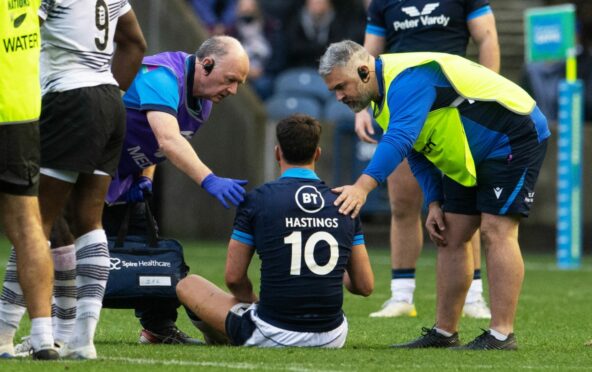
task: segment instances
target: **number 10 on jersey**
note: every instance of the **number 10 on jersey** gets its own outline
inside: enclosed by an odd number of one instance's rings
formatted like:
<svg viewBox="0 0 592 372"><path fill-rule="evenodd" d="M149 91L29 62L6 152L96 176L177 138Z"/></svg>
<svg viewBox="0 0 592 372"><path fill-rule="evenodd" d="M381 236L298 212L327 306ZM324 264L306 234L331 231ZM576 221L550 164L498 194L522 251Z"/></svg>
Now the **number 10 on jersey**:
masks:
<svg viewBox="0 0 592 372"><path fill-rule="evenodd" d="M319 275L327 275L334 269L338 262L339 254L338 242L330 233L322 231L313 233L304 244L304 262L308 269L313 273ZM302 232L296 231L284 238L284 242L291 245L291 260L290 275L301 275L301 268L303 251ZM315 248L319 242L325 242L329 245L330 253L330 257L327 263L323 265L319 265L316 261L314 255Z"/></svg>

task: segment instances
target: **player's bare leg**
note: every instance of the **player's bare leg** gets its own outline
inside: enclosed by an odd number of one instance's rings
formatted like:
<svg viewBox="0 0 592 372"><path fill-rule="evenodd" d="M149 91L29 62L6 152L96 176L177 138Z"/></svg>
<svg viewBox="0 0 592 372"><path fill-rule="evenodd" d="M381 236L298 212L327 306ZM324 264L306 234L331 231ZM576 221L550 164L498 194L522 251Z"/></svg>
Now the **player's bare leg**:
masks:
<svg viewBox="0 0 592 372"><path fill-rule="evenodd" d="M415 287L415 269L423 244L423 237L421 217L422 194L418 183L411 172L408 164L405 159L387 179L391 211L390 243L391 251L391 297L383 306L382 310L369 314L373 317L417 316L413 299Z"/></svg>
<svg viewBox="0 0 592 372"><path fill-rule="evenodd" d="M492 215L483 213L482 218L482 235L486 256L492 315L491 328L505 335L513 332L513 324L524 275L524 265L518 241L518 234L519 218Z"/></svg>
<svg viewBox="0 0 592 372"><path fill-rule="evenodd" d="M11 296L3 292L2 301L2 328L0 344L5 344L7 340L11 349L14 335L23 314L25 303L32 322L31 344L34 350L53 349L53 338L51 328L51 294L53 286L53 266L50 258L48 244L41 227L41 220L37 196L19 196L0 193L0 204L3 223L8 238L13 243L16 262L9 261L9 265L16 263L16 271L18 278L18 291L22 291L22 297L19 301L19 295ZM4 350L9 354L15 350ZM4 291L8 290L5 283Z"/></svg>
<svg viewBox="0 0 592 372"><path fill-rule="evenodd" d="M65 346L60 352L63 356L76 358L89 359L96 359L96 352L93 341L95 331L99 319L103 296L109 269L109 258L106 236L101 224L102 210L105 196L111 177L103 175L79 174L75 184L70 183L71 201L75 207L72 218L72 229L75 237L76 261L76 279L77 295L76 318L73 330ZM65 202L59 207L47 201L54 197L59 197L60 191L66 182L49 177L45 177L42 181L39 195L42 199L42 213L44 220L44 228L49 236L53 223L63 210Z"/></svg>
<svg viewBox="0 0 592 372"><path fill-rule="evenodd" d="M448 244L444 246L438 246L437 265L437 292L436 327L450 333L456 332L461 315L463 304L473 276L473 263L472 250L469 243L479 225L480 217L476 216L450 213L445 213L446 229L443 233Z"/></svg>
<svg viewBox="0 0 592 372"><path fill-rule="evenodd" d="M190 275L179 282L176 289L179 300L183 304L199 319L192 319L193 323L203 332L207 343L212 344L220 344L229 342L226 336L225 321L229 310L234 306L239 303L235 297L225 292L203 277L196 275Z"/></svg>
<svg viewBox="0 0 592 372"><path fill-rule="evenodd" d="M491 312L483 296L483 281L481 275L481 237L480 232L478 229L471 239L470 243L473 251L474 269L473 279L467 295L463 309L463 316L479 319L491 319Z"/></svg>
<svg viewBox="0 0 592 372"><path fill-rule="evenodd" d="M437 245L438 252L436 268L437 291L436 324L432 329L424 329L420 337L409 342L391 345L396 348L447 348L461 346L457 331L465 297L471 282L473 267L472 251L469 245L469 241L478 227L480 219L479 215L467 215L444 213L446 229L440 232L443 236L446 245Z"/></svg>

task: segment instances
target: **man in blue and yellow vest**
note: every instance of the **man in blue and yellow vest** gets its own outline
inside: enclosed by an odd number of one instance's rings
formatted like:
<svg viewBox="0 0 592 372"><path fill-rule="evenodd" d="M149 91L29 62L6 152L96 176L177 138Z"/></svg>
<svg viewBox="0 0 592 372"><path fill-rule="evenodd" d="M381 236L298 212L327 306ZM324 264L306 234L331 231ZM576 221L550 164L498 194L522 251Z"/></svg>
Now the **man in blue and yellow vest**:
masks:
<svg viewBox="0 0 592 372"><path fill-rule="evenodd" d="M410 342L392 346L405 348L446 347L477 350L503 349L512 350L518 348L512 328L524 273L524 266L517 238L520 218L527 215L534 200L534 186L545 155L549 131L546 120L531 97L515 84L486 68L461 57L442 53L412 53L384 54L375 59L359 44L346 40L330 46L320 60L319 71L330 90L335 91L336 98L357 112L372 104L375 118L384 130L384 134L371 161L354 185L338 187L333 191L341 193L335 203L340 206L340 212L357 216L369 193L406 157L424 193L425 203L430 207L425 226L438 249L436 325L424 330L421 337ZM472 254L468 246L469 239L480 226L486 253L492 316L489 329L468 344L461 346L457 331L464 301L473 273Z"/></svg>
<svg viewBox="0 0 592 372"><path fill-rule="evenodd" d="M0 297L0 358L14 356L13 338L22 315L7 310L6 304L17 303L27 307L31 321L31 340L33 348L32 357L36 359L58 359L58 354L54 347L51 317L51 298L53 283L53 266L47 241L43 233L37 195L38 191L40 150L38 122L41 104L39 76L40 34L37 12L40 4L39 0L22 1L10 0L0 2L0 104L0 213L7 237L12 242L14 249L10 257L6 272L8 284ZM23 295L17 295L10 289L20 283ZM16 265L19 273L17 280Z"/></svg>

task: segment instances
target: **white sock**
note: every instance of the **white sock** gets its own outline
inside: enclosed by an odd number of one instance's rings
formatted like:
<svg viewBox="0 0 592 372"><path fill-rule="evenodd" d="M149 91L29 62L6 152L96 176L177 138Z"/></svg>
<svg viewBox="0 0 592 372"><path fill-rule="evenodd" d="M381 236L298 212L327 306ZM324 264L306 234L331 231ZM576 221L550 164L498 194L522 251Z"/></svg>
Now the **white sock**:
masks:
<svg viewBox="0 0 592 372"><path fill-rule="evenodd" d="M76 286L76 256L74 244L53 249L51 251L54 264L55 275L54 286L54 303L52 309L53 336L56 342L63 343L69 340L71 334L74 326L76 315L76 297L77 293Z"/></svg>
<svg viewBox="0 0 592 372"><path fill-rule="evenodd" d="M88 299L79 299L77 303L77 313L82 315L77 315L74 327L74 330L69 340L68 345L71 349L75 349L89 345L93 343L94 336L99 319L100 310L102 306L102 302L86 298Z"/></svg>
<svg viewBox="0 0 592 372"><path fill-rule="evenodd" d="M90 232L78 238L75 243L77 264L76 269L77 302L76 319L72 334L68 342L71 349L75 349L92 344L97 324L99 319L105 288L109 273L109 254L107 246L107 239L104 230L98 229Z"/></svg>
<svg viewBox="0 0 592 372"><path fill-rule="evenodd" d="M490 329L490 334L498 340L501 341L505 341L508 337L508 335L505 335L493 329Z"/></svg>
<svg viewBox="0 0 592 372"><path fill-rule="evenodd" d="M415 278L411 279L391 279L391 286L392 298L396 301L400 301L408 303L413 305L413 300L414 292L416 285Z"/></svg>
<svg viewBox="0 0 592 372"><path fill-rule="evenodd" d="M24 297L17 275L16 256L14 248L12 246L10 256L6 268L2 291L0 298L0 344L4 344L12 341L21 320L26 310Z"/></svg>
<svg viewBox="0 0 592 372"><path fill-rule="evenodd" d="M50 317L39 318L33 318L31 321L31 328L30 337L31 343L33 350L37 351L43 349L54 348L54 340L52 332L52 318Z"/></svg>
<svg viewBox="0 0 592 372"><path fill-rule="evenodd" d="M436 327L434 327L434 330L436 330L436 332L446 337L450 337L454 334L449 332L448 332Z"/></svg>
<svg viewBox="0 0 592 372"><path fill-rule="evenodd" d="M0 320L0 346L8 344L13 344L14 336L16 333L17 327L13 327L11 324L7 323L2 320Z"/></svg>
<svg viewBox="0 0 592 372"><path fill-rule="evenodd" d="M483 288L482 279L473 279L466 298L465 303L468 304L476 302L482 299L483 297Z"/></svg>

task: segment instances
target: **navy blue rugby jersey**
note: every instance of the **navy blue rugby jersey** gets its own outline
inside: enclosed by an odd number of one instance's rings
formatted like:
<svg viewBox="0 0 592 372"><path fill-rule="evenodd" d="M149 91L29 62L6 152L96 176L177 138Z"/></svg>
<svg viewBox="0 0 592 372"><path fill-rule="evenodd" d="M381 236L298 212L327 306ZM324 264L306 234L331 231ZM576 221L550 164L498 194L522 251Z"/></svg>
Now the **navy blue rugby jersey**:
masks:
<svg viewBox="0 0 592 372"><path fill-rule="evenodd" d="M368 10L366 33L384 37L386 42L385 52L391 53L398 52L416 52L421 51L444 52L465 56L468 42L470 35L467 25L468 21L492 12L488 0L372 0Z"/></svg>
<svg viewBox="0 0 592 372"><path fill-rule="evenodd" d="M302 168L293 168L288 170L277 180L265 184L250 192L237 210L232 238L253 247L261 259L261 281L258 311L259 317L271 324L287 330L305 332L327 332L339 326L343 320L343 276L354 245L364 244L360 220L342 215L333 204L337 196L310 170Z"/></svg>

